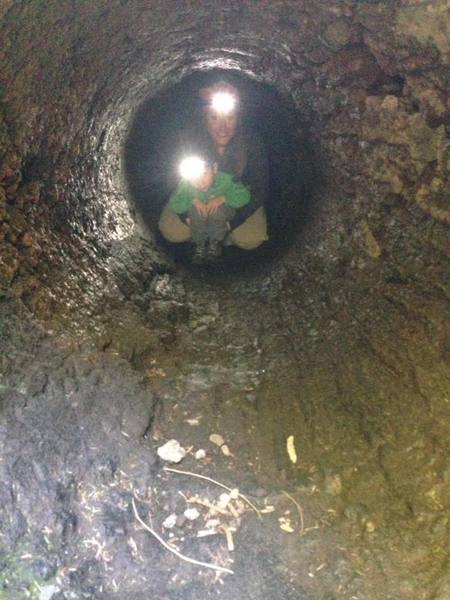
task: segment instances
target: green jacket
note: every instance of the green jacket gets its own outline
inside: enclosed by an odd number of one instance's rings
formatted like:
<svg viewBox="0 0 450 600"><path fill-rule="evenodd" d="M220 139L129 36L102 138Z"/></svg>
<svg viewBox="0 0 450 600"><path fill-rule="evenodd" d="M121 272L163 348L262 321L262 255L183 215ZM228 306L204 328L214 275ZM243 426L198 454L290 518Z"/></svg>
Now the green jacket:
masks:
<svg viewBox="0 0 450 600"><path fill-rule="evenodd" d="M195 198L199 198L202 203L207 204L209 200L215 197L223 196L227 205L234 208L241 208L250 202L250 191L244 184L234 181L232 176L222 172L218 172L215 176L213 184L206 192L202 192L196 189L193 185L186 181L182 181L170 198L170 207L176 213L180 214L188 212L191 208L192 202Z"/></svg>

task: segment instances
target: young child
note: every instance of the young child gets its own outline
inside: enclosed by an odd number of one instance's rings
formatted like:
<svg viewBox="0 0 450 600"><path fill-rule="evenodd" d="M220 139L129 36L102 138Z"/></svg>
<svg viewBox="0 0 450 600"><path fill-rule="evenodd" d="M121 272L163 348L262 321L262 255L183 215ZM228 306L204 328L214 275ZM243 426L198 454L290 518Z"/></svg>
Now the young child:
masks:
<svg viewBox="0 0 450 600"><path fill-rule="evenodd" d="M235 181L231 175L217 171L217 166L207 159L196 159L197 171L194 175L186 174L171 197L169 203L172 210L184 218L191 228L192 239L195 245L193 259L194 263L201 263L209 259L215 259L220 256L222 249L221 243L229 231L229 222L235 214L236 209L243 207L250 202L250 192L243 184Z"/></svg>

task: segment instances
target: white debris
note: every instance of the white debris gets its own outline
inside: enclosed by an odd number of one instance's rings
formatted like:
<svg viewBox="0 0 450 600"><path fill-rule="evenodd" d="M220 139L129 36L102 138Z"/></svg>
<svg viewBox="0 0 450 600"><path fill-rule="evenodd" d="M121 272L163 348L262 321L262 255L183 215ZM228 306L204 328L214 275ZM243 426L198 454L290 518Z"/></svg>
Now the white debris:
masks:
<svg viewBox="0 0 450 600"><path fill-rule="evenodd" d="M189 418L184 421L191 426L198 426L200 423L201 416L200 416L193 418Z"/></svg>
<svg viewBox="0 0 450 600"><path fill-rule="evenodd" d="M228 505L231 500L231 498L230 494L224 493L222 494L221 494L217 503L217 506L222 509L225 509Z"/></svg>
<svg viewBox="0 0 450 600"><path fill-rule="evenodd" d="M278 519L280 528L284 531L289 533L293 533L295 530L292 526L290 519L289 519L285 517L281 517Z"/></svg>
<svg viewBox="0 0 450 600"><path fill-rule="evenodd" d="M171 529L176 525L177 521L177 514L173 513L170 515L163 521L162 526L167 529Z"/></svg>
<svg viewBox="0 0 450 600"><path fill-rule="evenodd" d="M200 449L196 451L194 455L195 457L195 459L199 460L204 458L206 457L206 453L204 449Z"/></svg>
<svg viewBox="0 0 450 600"><path fill-rule="evenodd" d="M286 443L288 455L292 463L296 464L297 462L297 456L294 441L294 436L290 435L287 439Z"/></svg>
<svg viewBox="0 0 450 600"><path fill-rule="evenodd" d="M55 594L59 592L59 588L53 585L48 585L40 588L39 600L51 600L51 599Z"/></svg>
<svg viewBox="0 0 450 600"><path fill-rule="evenodd" d="M225 441L223 437L219 434L212 434L209 436L209 440L214 444L220 447L224 445Z"/></svg>
<svg viewBox="0 0 450 600"><path fill-rule="evenodd" d="M231 499L235 500L239 498L239 490L236 488L235 488L231 490L229 494Z"/></svg>
<svg viewBox="0 0 450 600"><path fill-rule="evenodd" d="M224 455L228 457L232 455L232 454L229 448L226 444L224 444L221 446L221 450Z"/></svg>
<svg viewBox="0 0 450 600"><path fill-rule="evenodd" d="M177 440L173 439L157 449L157 452L160 458L163 460L174 463L179 463L186 456L186 451L180 444Z"/></svg>
<svg viewBox="0 0 450 600"><path fill-rule="evenodd" d="M217 535L219 532L215 529L206 529L202 530L199 530L196 535L197 538L201 538L210 536L215 535Z"/></svg>
<svg viewBox="0 0 450 600"><path fill-rule="evenodd" d="M206 521L205 526L208 529L215 529L221 525L221 523L219 519L211 518Z"/></svg>
<svg viewBox="0 0 450 600"><path fill-rule="evenodd" d="M193 521L199 518L200 514L198 510L195 508L189 508L184 511L184 515L188 520Z"/></svg>

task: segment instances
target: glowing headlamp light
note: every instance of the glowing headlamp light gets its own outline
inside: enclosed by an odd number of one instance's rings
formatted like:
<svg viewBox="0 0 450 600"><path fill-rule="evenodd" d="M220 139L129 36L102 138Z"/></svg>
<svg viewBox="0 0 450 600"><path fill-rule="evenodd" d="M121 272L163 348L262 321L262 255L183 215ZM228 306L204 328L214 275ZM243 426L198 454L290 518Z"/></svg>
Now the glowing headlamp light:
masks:
<svg viewBox="0 0 450 600"><path fill-rule="evenodd" d="M212 96L211 103L211 108L216 112L220 114L228 114L232 112L236 107L237 102L235 96L228 92L217 92Z"/></svg>
<svg viewBox="0 0 450 600"><path fill-rule="evenodd" d="M189 156L182 160L179 166L179 172L182 178L190 181L199 179L205 172L206 168L206 162L199 157L195 156Z"/></svg>

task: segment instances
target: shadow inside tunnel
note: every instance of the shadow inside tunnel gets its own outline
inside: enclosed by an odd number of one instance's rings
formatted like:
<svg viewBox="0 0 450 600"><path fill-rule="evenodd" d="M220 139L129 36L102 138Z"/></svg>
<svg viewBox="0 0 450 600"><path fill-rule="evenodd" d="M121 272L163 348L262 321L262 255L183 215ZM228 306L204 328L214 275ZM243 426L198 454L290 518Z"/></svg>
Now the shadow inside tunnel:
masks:
<svg viewBox="0 0 450 600"><path fill-rule="evenodd" d="M186 77L157 96L149 98L136 110L125 144L125 173L132 202L141 218L154 235L159 245L177 260L190 267L190 244L168 244L158 232L157 223L162 210L178 181L178 164L183 133L191 126L200 123L202 119L201 105L198 93L199 88L224 78L239 89L242 108L242 126L249 131L254 131L263 141L268 151L269 165L269 181L268 200L266 206L269 240L259 248L251 252L232 248L226 248L221 264L221 269L246 270L262 262L267 262L286 251L298 235L308 217L312 185L316 178L314 172L314 152L304 124L292 101L281 94L274 86L263 84L233 72L217 70L197 72Z"/></svg>

